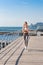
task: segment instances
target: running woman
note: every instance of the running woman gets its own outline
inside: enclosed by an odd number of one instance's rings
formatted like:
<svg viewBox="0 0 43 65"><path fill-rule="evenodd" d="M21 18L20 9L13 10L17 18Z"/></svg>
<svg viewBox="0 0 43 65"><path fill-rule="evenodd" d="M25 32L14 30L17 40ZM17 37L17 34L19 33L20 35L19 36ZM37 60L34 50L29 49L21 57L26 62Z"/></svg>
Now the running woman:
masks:
<svg viewBox="0 0 43 65"><path fill-rule="evenodd" d="M28 45L28 30L29 32L28 28L28 24L25 20L22 30L24 37L25 49L27 49Z"/></svg>

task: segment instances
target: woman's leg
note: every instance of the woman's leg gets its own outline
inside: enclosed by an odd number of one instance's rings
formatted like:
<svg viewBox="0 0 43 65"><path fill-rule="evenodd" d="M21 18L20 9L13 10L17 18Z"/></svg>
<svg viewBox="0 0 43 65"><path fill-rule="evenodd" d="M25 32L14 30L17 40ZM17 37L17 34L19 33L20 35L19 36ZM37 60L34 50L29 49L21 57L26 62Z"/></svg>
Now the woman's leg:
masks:
<svg viewBox="0 0 43 65"><path fill-rule="evenodd" d="M24 34L24 38L25 48L29 47L28 46L28 34Z"/></svg>
<svg viewBox="0 0 43 65"><path fill-rule="evenodd" d="M26 37L26 47L28 47L28 34Z"/></svg>
<svg viewBox="0 0 43 65"><path fill-rule="evenodd" d="M25 49L26 47L26 34L24 34L24 39Z"/></svg>

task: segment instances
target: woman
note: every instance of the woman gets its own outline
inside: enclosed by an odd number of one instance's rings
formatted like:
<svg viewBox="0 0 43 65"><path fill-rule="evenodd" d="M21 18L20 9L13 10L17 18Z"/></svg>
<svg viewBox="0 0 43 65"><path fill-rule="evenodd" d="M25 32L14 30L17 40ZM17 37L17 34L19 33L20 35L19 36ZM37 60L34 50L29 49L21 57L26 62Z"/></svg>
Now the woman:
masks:
<svg viewBox="0 0 43 65"><path fill-rule="evenodd" d="M24 36L25 48L26 49L28 45L28 23L26 21L23 26L22 31Z"/></svg>

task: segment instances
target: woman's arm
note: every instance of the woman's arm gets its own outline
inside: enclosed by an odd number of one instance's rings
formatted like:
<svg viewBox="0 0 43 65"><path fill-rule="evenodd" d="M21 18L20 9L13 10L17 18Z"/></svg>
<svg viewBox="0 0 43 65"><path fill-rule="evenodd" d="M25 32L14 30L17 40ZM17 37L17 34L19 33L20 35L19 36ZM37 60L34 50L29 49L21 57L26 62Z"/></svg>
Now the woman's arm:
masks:
<svg viewBox="0 0 43 65"><path fill-rule="evenodd" d="M24 27L22 27L22 33L24 33Z"/></svg>

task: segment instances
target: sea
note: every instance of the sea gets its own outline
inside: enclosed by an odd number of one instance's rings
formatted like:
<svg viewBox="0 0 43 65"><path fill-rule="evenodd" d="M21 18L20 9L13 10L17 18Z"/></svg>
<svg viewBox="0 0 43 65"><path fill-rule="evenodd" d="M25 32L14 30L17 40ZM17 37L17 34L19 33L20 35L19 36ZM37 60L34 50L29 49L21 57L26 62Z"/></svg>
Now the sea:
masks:
<svg viewBox="0 0 43 65"><path fill-rule="evenodd" d="M18 38L19 36L17 33L16 35L14 34L10 35L4 34L1 35L0 33L0 40L12 41ZM0 32L10 32L21 31L22 29L22 27L0 27Z"/></svg>
<svg viewBox="0 0 43 65"><path fill-rule="evenodd" d="M22 27L0 27L0 32L11 32L18 31L22 30Z"/></svg>

